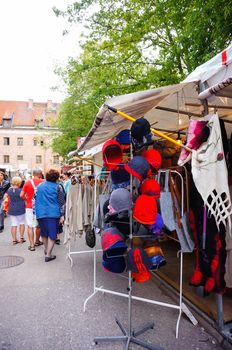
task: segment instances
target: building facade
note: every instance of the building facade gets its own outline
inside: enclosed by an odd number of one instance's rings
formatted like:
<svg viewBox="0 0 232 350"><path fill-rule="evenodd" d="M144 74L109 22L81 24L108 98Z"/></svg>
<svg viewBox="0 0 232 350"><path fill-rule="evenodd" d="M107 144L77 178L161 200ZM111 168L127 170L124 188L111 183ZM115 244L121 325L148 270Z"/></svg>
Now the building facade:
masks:
<svg viewBox="0 0 232 350"><path fill-rule="evenodd" d="M58 116L59 106L60 105L49 100L45 103L36 103L31 98L28 102L18 101L0 101L0 168L3 168L12 173L19 171L26 173L30 173L33 168L41 168L45 172L51 168L54 168L60 171L61 160L58 155L53 153L51 146L53 137L58 134L58 129L54 126Z"/></svg>

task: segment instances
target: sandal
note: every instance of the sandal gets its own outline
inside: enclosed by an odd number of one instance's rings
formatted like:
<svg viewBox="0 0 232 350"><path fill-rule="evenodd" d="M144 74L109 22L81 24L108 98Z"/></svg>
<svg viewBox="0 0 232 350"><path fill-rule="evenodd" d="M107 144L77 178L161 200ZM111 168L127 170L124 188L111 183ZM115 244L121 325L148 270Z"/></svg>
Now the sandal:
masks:
<svg viewBox="0 0 232 350"><path fill-rule="evenodd" d="M37 241L39 242L35 242L35 246L39 246L44 244L43 243L42 241Z"/></svg>
<svg viewBox="0 0 232 350"><path fill-rule="evenodd" d="M21 236L20 241L22 243L26 242L26 241L23 236L22 238Z"/></svg>
<svg viewBox="0 0 232 350"><path fill-rule="evenodd" d="M30 246L29 245L28 250L33 251L35 251L35 247Z"/></svg>
<svg viewBox="0 0 232 350"><path fill-rule="evenodd" d="M13 242L12 240L13 245L15 245L19 243L19 241L18 240L14 240Z"/></svg>

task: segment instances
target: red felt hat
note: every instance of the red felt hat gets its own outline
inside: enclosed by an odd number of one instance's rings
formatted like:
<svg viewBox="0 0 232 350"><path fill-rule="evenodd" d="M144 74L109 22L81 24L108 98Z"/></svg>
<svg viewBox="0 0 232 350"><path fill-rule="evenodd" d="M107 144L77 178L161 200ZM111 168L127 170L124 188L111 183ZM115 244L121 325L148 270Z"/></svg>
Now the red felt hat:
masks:
<svg viewBox="0 0 232 350"><path fill-rule="evenodd" d="M118 142L112 139L110 139L103 144L102 151L104 166L109 170L111 170L117 168L122 161L123 159L123 154L121 146Z"/></svg>
<svg viewBox="0 0 232 350"><path fill-rule="evenodd" d="M143 153L143 157L147 160L150 165L151 166L157 171L161 168L162 160L162 158L160 154L157 150L153 149L149 149Z"/></svg>
<svg viewBox="0 0 232 350"><path fill-rule="evenodd" d="M151 225L155 223L157 215L157 207L156 200L153 196L145 195L141 195L136 199L135 204L133 210L133 218L139 222L146 225Z"/></svg>
<svg viewBox="0 0 232 350"><path fill-rule="evenodd" d="M140 189L141 194L143 194L153 196L156 198L160 198L160 185L156 180L152 179L147 179L141 184Z"/></svg>

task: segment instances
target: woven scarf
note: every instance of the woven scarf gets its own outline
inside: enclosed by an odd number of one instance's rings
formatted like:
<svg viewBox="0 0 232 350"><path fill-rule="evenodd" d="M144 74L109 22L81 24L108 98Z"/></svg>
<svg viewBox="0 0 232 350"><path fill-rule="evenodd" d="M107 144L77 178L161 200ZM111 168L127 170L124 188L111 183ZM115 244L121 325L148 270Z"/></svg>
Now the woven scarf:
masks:
<svg viewBox="0 0 232 350"><path fill-rule="evenodd" d="M208 209L208 214L214 216L218 229L221 222L226 228L227 221L230 228L231 226L231 220L230 216L232 212L232 209L228 184L228 174L223 149L221 133L218 115L214 113L209 120L208 125L210 129L210 135L207 141L200 146L198 150L192 152L192 172L194 183L204 202Z"/></svg>

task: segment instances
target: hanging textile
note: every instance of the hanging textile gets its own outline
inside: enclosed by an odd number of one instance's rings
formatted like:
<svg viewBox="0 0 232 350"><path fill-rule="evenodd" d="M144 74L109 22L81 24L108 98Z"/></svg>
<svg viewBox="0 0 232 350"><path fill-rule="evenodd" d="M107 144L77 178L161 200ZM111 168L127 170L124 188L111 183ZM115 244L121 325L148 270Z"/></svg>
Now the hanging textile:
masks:
<svg viewBox="0 0 232 350"><path fill-rule="evenodd" d="M215 219L218 229L221 222L226 228L227 220L231 228L231 221L230 217L232 210L228 184L228 174L223 149L219 120L218 115L214 113L207 124L210 129L210 135L207 142L201 145L197 151L193 150L192 157L192 173L195 184L206 206L207 206L209 215L213 215Z"/></svg>
<svg viewBox="0 0 232 350"><path fill-rule="evenodd" d="M78 184L72 185L70 187L67 196L66 205L65 226L65 234L64 243L65 243L72 237L75 239L78 234L81 235L83 232L83 218L82 211L83 213L82 207L83 209L82 198L82 185L77 183Z"/></svg>

